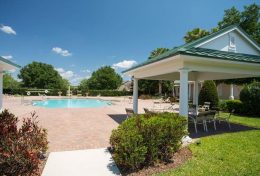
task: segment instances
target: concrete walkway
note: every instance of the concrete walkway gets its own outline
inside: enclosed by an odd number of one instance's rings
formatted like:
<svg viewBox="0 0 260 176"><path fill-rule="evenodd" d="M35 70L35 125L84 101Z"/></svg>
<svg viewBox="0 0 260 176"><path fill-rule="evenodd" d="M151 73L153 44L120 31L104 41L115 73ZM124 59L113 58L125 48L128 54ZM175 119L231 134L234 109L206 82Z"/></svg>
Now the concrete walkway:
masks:
<svg viewBox="0 0 260 176"><path fill-rule="evenodd" d="M109 176L120 175L120 173L112 158L111 154L109 152L105 147L100 149L77 150L75 151L55 152L51 152L48 158L47 162L43 171L42 176Z"/></svg>

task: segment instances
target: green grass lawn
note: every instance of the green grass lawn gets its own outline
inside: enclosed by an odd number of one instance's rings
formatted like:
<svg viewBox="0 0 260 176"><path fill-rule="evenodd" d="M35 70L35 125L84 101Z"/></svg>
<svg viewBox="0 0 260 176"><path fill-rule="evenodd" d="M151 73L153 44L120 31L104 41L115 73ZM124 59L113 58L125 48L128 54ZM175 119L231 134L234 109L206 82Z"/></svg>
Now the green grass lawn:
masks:
<svg viewBox="0 0 260 176"><path fill-rule="evenodd" d="M183 175L229 175L260 175L260 130L250 130L248 131L222 134L220 135L215 135L201 138L200 143L190 145L190 148L194 156L182 166L176 169L171 170L167 172L158 174L158 176ZM260 118L249 118L237 116L232 116L230 121L237 123L256 127L260 127Z"/></svg>

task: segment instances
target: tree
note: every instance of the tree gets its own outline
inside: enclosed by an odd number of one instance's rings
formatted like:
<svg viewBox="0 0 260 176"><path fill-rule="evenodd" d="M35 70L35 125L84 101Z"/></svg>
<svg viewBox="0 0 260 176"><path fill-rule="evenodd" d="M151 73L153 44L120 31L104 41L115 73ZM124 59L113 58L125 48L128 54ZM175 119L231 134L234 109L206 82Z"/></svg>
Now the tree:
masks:
<svg viewBox="0 0 260 176"><path fill-rule="evenodd" d="M161 90L166 90L163 92L167 92L172 88L168 86L172 85L170 81L164 81L158 80L160 81L154 80L140 80L139 83L139 90L145 94L155 94L157 91L160 94L162 94ZM151 59L152 59L170 50L171 49L165 48L156 48L151 52L149 58L148 56L148 60ZM159 88L160 87L163 89L159 90Z"/></svg>
<svg viewBox="0 0 260 176"><path fill-rule="evenodd" d="M260 6L254 3L248 6L244 6L244 11L241 12L239 11L234 7L233 7L230 9L225 10L225 13L223 18L218 24L219 29L221 29L234 24L239 24L241 28L245 30L249 35L259 43L260 43L260 24L259 20L260 16Z"/></svg>
<svg viewBox="0 0 260 176"><path fill-rule="evenodd" d="M66 79L62 79L61 89L68 89L69 85L70 87L70 82Z"/></svg>
<svg viewBox="0 0 260 176"><path fill-rule="evenodd" d="M218 24L219 29L222 29L228 26L235 24L240 24L241 19L241 15L240 11L238 11L233 5L233 7L224 11L224 15L222 21L219 21Z"/></svg>
<svg viewBox="0 0 260 176"><path fill-rule="evenodd" d="M4 74L3 79L3 88L8 89L15 89L20 87L20 83L16 80L9 74Z"/></svg>
<svg viewBox="0 0 260 176"><path fill-rule="evenodd" d="M83 90L84 91L88 90L88 79L85 79L81 80L81 81L78 88L80 89L78 90Z"/></svg>
<svg viewBox="0 0 260 176"><path fill-rule="evenodd" d="M185 42L188 43L203 37L208 35L211 33L206 30L198 28L194 28L193 30L187 32L185 36L184 37Z"/></svg>
<svg viewBox="0 0 260 176"><path fill-rule="evenodd" d="M122 77L118 74L116 73L114 69L109 66L105 66L98 69L98 70L93 72L91 76L88 80L87 86L89 89L96 90L110 90L117 89L122 83Z"/></svg>
<svg viewBox="0 0 260 176"><path fill-rule="evenodd" d="M162 54L170 50L167 48L157 48L151 52L149 57L147 58L149 59L153 59L153 58Z"/></svg>
<svg viewBox="0 0 260 176"><path fill-rule="evenodd" d="M206 81L204 81L203 85L199 94L199 103L200 105L204 105L204 102L208 102L212 103L209 105L212 107L218 107L218 104L219 100L216 86L214 82L215 81L208 80Z"/></svg>
<svg viewBox="0 0 260 176"><path fill-rule="evenodd" d="M44 89L49 88L47 89L53 88L57 88L59 89L64 88L64 84L65 82L60 75L54 68L52 65L39 62L33 62L25 66L20 70L20 75L19 73L18 78L22 79L22 83L23 87L34 88Z"/></svg>

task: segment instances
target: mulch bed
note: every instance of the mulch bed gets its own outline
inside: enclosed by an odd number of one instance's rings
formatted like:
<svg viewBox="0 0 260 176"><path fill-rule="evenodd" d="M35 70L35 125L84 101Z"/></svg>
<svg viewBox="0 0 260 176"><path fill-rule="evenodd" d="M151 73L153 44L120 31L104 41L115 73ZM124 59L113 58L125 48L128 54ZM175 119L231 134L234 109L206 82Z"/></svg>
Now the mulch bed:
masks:
<svg viewBox="0 0 260 176"><path fill-rule="evenodd" d="M127 175L128 176L144 176L151 175L157 173L165 172L166 171L180 166L186 162L186 161L192 157L192 153L188 147L184 147L179 150L179 151L175 153L172 159L172 162L167 164L161 163L157 164L157 165L144 168L143 169L136 172L128 173L130 172L126 173L121 172L123 176Z"/></svg>

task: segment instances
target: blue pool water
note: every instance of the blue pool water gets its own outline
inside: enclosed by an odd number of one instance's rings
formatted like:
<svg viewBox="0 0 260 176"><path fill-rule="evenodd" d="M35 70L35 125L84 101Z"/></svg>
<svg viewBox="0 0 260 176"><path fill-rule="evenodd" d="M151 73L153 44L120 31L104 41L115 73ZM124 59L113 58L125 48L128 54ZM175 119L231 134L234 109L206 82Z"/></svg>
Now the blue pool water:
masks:
<svg viewBox="0 0 260 176"><path fill-rule="evenodd" d="M111 102L107 101L100 100L94 99L48 99L44 101L33 101L33 105L36 106L44 107L49 108L89 108L102 107L106 106L111 105Z"/></svg>

